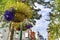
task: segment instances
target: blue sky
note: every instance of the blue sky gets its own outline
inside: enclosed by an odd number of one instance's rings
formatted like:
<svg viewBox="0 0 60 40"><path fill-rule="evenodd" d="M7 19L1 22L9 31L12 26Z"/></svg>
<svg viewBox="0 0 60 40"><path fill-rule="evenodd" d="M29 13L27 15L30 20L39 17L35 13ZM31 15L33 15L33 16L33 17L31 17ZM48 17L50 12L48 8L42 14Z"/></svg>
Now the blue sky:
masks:
<svg viewBox="0 0 60 40"><path fill-rule="evenodd" d="M37 7L35 8L40 8L42 10L37 13L42 15L42 17L38 20L36 20L36 25L31 29L36 32L39 31L42 36L43 34L44 38L49 38L48 37L48 33L46 29L48 28L48 24L51 22L47 21L46 22L46 18L48 20L50 20L49 13L50 11L51 13L51 9L49 8L44 8L46 7L40 4L35 3L35 4ZM47 40L48 40L49 39L47 39Z"/></svg>

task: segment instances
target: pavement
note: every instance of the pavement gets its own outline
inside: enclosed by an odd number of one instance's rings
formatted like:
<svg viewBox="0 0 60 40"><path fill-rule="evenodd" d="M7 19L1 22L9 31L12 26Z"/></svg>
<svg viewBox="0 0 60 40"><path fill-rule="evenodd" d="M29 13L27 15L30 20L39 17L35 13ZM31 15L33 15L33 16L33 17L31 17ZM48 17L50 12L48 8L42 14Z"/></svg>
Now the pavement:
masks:
<svg viewBox="0 0 60 40"><path fill-rule="evenodd" d="M0 40L9 40L9 34L10 36L9 28L0 28ZM19 31L17 35L17 32L14 32L14 35L13 40L19 40L20 36L19 38ZM24 35L25 35L25 32L21 33L23 34L22 36L22 40L29 40L27 37L26 39Z"/></svg>
<svg viewBox="0 0 60 40"><path fill-rule="evenodd" d="M7 28L0 28L0 40L8 40L9 33L9 29Z"/></svg>

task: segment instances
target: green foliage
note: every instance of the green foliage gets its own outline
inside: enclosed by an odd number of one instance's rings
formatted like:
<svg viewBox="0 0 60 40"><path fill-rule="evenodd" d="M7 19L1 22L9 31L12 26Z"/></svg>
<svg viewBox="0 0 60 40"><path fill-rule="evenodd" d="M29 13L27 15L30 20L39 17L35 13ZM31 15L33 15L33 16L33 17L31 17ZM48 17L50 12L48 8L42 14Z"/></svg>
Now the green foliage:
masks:
<svg viewBox="0 0 60 40"><path fill-rule="evenodd" d="M60 20L60 0L54 0L54 8L53 6L55 12L55 9L58 10L56 13L54 12L50 14L51 21L49 26L49 30L48 30L51 36L52 34L53 36L52 37L50 36L52 40L53 38L54 40L60 38L60 22L59 24Z"/></svg>
<svg viewBox="0 0 60 40"><path fill-rule="evenodd" d="M50 14L50 16L51 20L49 21L51 21L49 27L49 31L50 35L54 35L52 37L50 36L53 40L54 38L54 40L59 38L60 36L60 22L59 24L60 20L60 12L57 11L56 13L54 9L54 12Z"/></svg>
<svg viewBox="0 0 60 40"><path fill-rule="evenodd" d="M55 7L60 13L60 0L54 0Z"/></svg>

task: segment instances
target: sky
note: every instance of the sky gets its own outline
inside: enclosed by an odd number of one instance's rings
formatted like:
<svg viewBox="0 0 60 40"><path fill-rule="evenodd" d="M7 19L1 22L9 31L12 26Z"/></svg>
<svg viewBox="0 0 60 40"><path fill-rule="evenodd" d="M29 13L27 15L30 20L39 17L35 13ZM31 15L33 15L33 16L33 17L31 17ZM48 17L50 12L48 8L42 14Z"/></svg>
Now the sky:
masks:
<svg viewBox="0 0 60 40"><path fill-rule="evenodd" d="M42 17L38 20L36 20L36 25L31 29L36 32L39 31L42 36L48 40L48 34L47 29L50 22L45 20L50 20L49 13L50 11L51 13L51 9L49 8L44 8L46 7L40 4L36 3L34 4L38 7L35 8L40 8L42 10L37 13L42 15Z"/></svg>

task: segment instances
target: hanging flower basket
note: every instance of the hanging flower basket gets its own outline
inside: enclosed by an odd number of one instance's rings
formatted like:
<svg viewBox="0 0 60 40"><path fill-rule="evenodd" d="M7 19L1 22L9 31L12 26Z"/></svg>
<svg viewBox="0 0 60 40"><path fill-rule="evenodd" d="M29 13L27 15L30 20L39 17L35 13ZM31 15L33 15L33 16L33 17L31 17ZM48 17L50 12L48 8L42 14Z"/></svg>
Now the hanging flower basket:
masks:
<svg viewBox="0 0 60 40"><path fill-rule="evenodd" d="M20 28L18 26L20 22L23 22L25 18L25 19L28 18L31 19L33 17L33 12L32 9L30 8L30 6L28 6L28 5L21 2L16 2L17 3L9 2L9 1L7 2L4 10L5 12L4 12L4 17L6 21L10 21L13 22L12 27L13 25L16 26L16 29ZM25 26L23 26L24 28L23 30L25 29L27 29L26 27L28 27L28 26L25 25ZM27 26L25 27L25 26ZM30 26L30 25L29 25ZM17 27L18 27L18 28Z"/></svg>

